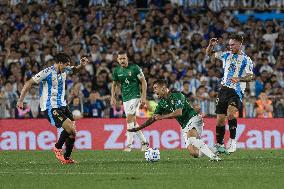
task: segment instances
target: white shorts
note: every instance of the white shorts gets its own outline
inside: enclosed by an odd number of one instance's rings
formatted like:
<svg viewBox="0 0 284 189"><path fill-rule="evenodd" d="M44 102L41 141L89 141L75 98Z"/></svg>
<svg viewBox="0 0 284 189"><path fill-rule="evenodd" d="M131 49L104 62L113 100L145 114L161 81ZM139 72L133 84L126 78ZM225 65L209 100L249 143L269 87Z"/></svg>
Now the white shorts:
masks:
<svg viewBox="0 0 284 189"><path fill-rule="evenodd" d="M138 111L140 104L140 98L134 98L136 99L132 99L128 101L124 102L123 103L124 110L126 115L136 115L137 110Z"/></svg>
<svg viewBox="0 0 284 189"><path fill-rule="evenodd" d="M197 131L200 137L201 137L201 135L203 131L204 123L202 117L199 115L195 115L197 116L192 117L187 124L187 125L183 130L182 128L184 140L186 144L186 148L189 144L189 142L187 134L191 129L195 128Z"/></svg>

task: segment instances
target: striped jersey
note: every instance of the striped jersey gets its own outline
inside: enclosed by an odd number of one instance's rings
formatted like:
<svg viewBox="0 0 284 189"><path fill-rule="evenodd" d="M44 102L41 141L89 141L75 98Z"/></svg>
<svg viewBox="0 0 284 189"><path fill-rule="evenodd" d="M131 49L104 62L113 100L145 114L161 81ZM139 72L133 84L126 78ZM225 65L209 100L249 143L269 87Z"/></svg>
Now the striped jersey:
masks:
<svg viewBox="0 0 284 189"><path fill-rule="evenodd" d="M56 70L54 66L52 66L43 70L38 73L33 77L32 78L37 84L40 83L40 105L41 111L50 110L53 108L57 108L68 105L67 104L65 98L65 83L67 74L72 73L72 67L67 67L64 72L60 73Z"/></svg>
<svg viewBox="0 0 284 189"><path fill-rule="evenodd" d="M224 75L220 83L224 86L235 89L236 93L237 93L241 100L244 93L244 91L246 87L246 82L242 82L232 83L231 80L234 76L235 77L241 78L247 74L253 74L253 64L251 58L244 53L238 54L234 54L230 51L223 52L221 51L214 54L216 58L220 59L223 63Z"/></svg>

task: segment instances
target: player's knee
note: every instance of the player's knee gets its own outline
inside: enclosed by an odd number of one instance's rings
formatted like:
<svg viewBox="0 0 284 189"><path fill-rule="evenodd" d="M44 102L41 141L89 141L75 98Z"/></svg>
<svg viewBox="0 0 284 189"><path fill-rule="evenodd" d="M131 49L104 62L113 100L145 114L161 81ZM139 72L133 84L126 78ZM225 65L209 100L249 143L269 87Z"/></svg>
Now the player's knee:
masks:
<svg viewBox="0 0 284 189"><path fill-rule="evenodd" d="M226 119L225 115L217 115L217 125L224 126L225 124L225 117Z"/></svg>
<svg viewBox="0 0 284 189"><path fill-rule="evenodd" d="M229 120L234 119L236 114L238 110L236 107L230 105L227 110L227 117Z"/></svg>
<svg viewBox="0 0 284 189"><path fill-rule="evenodd" d="M70 133L70 138L75 138L76 136L76 129L74 127L69 130L70 131L69 135Z"/></svg>
<svg viewBox="0 0 284 189"><path fill-rule="evenodd" d="M217 125L219 125L224 126L225 124L225 119L217 119Z"/></svg>
<svg viewBox="0 0 284 189"><path fill-rule="evenodd" d="M135 122L129 122L131 123L127 123L127 129L131 129L135 127Z"/></svg>
<svg viewBox="0 0 284 189"><path fill-rule="evenodd" d="M235 119L235 115L233 114L228 114L228 117L227 115L228 120L232 120Z"/></svg>
<svg viewBox="0 0 284 189"><path fill-rule="evenodd" d="M188 138L195 137L197 138L198 137L198 133L196 129L197 128L192 128L187 134L187 136Z"/></svg>
<svg viewBox="0 0 284 189"><path fill-rule="evenodd" d="M199 154L195 152L190 152L190 155L195 158L198 158L199 156Z"/></svg>
<svg viewBox="0 0 284 189"><path fill-rule="evenodd" d="M190 155L191 156L195 158L198 158L199 156L199 154L197 150L193 148L195 147L191 145L189 145L188 148Z"/></svg>
<svg viewBox="0 0 284 189"><path fill-rule="evenodd" d="M135 122L136 120L135 119L135 115L128 114L126 119L127 121L127 123Z"/></svg>
<svg viewBox="0 0 284 189"><path fill-rule="evenodd" d="M235 119L236 112L233 110L229 110L227 114L227 119L230 120Z"/></svg>

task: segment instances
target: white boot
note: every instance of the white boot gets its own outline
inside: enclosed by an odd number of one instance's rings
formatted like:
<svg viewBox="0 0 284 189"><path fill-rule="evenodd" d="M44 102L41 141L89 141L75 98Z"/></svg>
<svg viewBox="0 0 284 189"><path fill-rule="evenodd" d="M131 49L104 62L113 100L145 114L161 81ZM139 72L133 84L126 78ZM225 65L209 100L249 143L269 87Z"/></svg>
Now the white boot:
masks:
<svg viewBox="0 0 284 189"><path fill-rule="evenodd" d="M141 152L142 150L143 152L147 150L149 147L149 143L147 142L142 142Z"/></svg>
<svg viewBox="0 0 284 189"><path fill-rule="evenodd" d="M232 153L236 151L237 147L237 141L234 139L232 139L230 138L227 145L227 151L230 153Z"/></svg>
<svg viewBox="0 0 284 189"><path fill-rule="evenodd" d="M131 146L133 145L127 145L127 146L124 150L124 152L131 152L133 147Z"/></svg>

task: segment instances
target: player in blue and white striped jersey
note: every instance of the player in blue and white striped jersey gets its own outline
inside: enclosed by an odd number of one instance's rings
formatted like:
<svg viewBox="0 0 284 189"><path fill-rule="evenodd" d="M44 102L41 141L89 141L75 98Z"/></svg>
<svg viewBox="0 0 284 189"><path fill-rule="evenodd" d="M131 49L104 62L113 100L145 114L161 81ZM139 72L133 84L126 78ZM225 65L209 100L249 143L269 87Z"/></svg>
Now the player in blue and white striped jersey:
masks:
<svg viewBox="0 0 284 189"><path fill-rule="evenodd" d="M80 65L76 66L77 67L71 66L70 67L71 61L70 57L64 53L59 53L54 57L55 61L54 65L45 69L41 71L29 80L25 84L23 88L19 99L17 105L19 108L23 108L23 101L27 92L28 92L33 84L40 84L40 105L41 111L44 111L50 123L58 128L62 127L64 129L61 134L58 141L53 149L57 158L63 163L74 163L75 161L70 158L74 144L76 135L76 128L72 114L68 108L65 98L65 83L67 74L70 74L78 72L81 69L88 63L88 59L85 57L80 60ZM65 142L66 150L63 156L62 147Z"/></svg>
<svg viewBox="0 0 284 189"><path fill-rule="evenodd" d="M219 152L228 154L236 151L236 133L237 123L236 114L241 105L244 92L246 86L246 82L252 81L254 77L253 72L253 64L251 58L245 54L242 50L243 36L235 34L230 37L229 41L229 45L230 51L222 52L214 52L214 47L218 42L216 38L211 39L207 48L206 51L209 56L213 55L219 59L223 62L224 75L221 81L221 88L218 94L216 101L216 108L217 120L216 133L217 143L216 147ZM227 116L230 133L230 138L228 144L228 151L224 147L225 122L226 114Z"/></svg>

